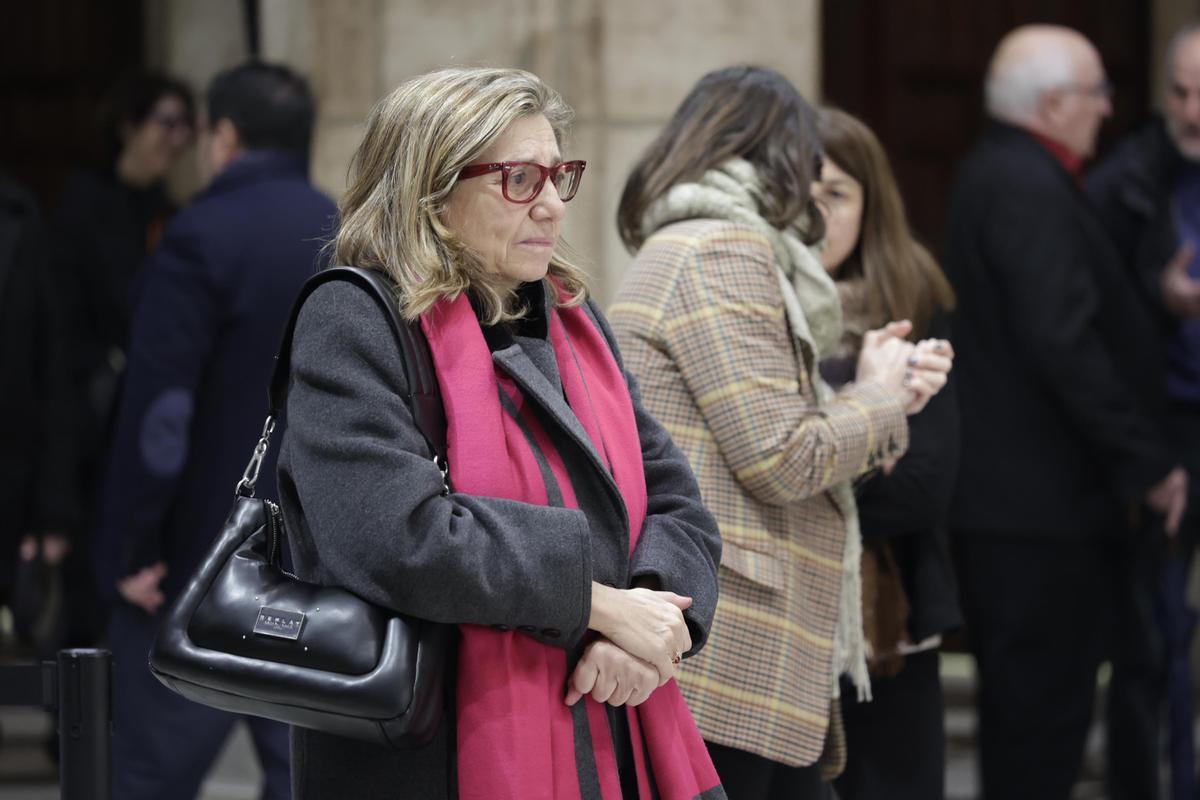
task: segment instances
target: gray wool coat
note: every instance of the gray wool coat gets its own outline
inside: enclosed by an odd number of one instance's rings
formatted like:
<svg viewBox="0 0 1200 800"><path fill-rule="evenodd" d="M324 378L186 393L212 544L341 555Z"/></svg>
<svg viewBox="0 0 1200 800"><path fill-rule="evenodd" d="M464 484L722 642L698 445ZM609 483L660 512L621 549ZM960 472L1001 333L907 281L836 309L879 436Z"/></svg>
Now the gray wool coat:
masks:
<svg viewBox="0 0 1200 800"><path fill-rule="evenodd" d="M335 281L316 289L300 314L295 333L291 384L277 477L297 575L306 580L346 588L375 603L424 619L516 629L542 643L574 651L587 631L592 580L625 588L644 575L658 578L662 588L695 598L685 615L696 650L703 646L715 610L720 542L716 522L704 507L688 463L660 425L644 410L634 380L627 375L641 441L648 493L648 513L636 552L629 558L626 513L610 475L564 399L552 349L545 337L546 296L540 285L531 286L535 312L515 335L496 328L486 331L494 361L538 407L570 473L580 509L543 506L458 493L442 496L442 478L406 406L403 358L381 309L360 287ZM453 730L423 749L398 751L302 729L292 730L294 800L453 797ZM596 305L586 307L616 355L615 341Z"/></svg>

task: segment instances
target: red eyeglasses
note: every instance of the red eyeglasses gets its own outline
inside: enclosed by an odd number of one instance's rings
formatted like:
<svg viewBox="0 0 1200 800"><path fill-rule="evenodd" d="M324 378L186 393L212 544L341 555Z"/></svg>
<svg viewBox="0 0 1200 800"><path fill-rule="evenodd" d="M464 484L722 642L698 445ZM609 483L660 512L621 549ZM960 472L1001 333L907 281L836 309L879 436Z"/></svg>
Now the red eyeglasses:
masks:
<svg viewBox="0 0 1200 800"><path fill-rule="evenodd" d="M464 180L499 171L502 175L502 194L508 201L520 204L529 203L539 195L548 177L552 181L563 203L570 201L577 192L587 162L582 160L562 162L550 168L537 163L513 161L466 166L460 172L457 179Z"/></svg>

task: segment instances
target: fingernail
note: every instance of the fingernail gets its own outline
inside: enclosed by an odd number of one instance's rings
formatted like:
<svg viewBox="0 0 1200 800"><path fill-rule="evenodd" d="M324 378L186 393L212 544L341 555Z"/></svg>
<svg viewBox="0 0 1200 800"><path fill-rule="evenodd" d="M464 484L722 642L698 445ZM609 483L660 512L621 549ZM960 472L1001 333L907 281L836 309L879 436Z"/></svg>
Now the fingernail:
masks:
<svg viewBox="0 0 1200 800"><path fill-rule="evenodd" d="M913 355L908 358L908 365L914 367L918 364L918 360L917 356Z"/></svg>

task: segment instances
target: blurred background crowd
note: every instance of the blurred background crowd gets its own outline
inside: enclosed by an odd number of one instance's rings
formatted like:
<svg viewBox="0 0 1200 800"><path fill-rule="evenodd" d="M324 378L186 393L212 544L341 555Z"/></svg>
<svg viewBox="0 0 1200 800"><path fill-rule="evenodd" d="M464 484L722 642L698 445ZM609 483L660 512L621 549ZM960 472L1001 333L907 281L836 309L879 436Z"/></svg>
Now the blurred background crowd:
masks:
<svg viewBox="0 0 1200 800"><path fill-rule="evenodd" d="M0 651L12 658L44 657L62 647L100 645L135 654L148 648L152 615L178 590L225 510L219 464L230 447L249 456L267 385L243 385L246 364L273 351L286 308L336 224L335 202L371 105L406 78L445 64L515 66L530 70L561 92L577 116L564 156L587 159L587 185L572 205L564 236L582 256L602 305L613 304L632 261L614 222L629 171L698 77L717 67L753 62L780 71L811 103L852 113L822 112L820 133L826 159L815 198L830 226L829 271L869 261L854 242L897 241L891 232L839 229L836 216L846 188L890 226L910 225L916 246L903 254L933 301L889 304L924 313L927 333L947 336L959 354L958 417L921 435L954 439L954 454L933 453L938 481L958 470L959 490L931 490L959 575L902 561L906 598L939 622L904 642L908 659L971 694L974 659L1015 686L978 693L978 713L992 720L990 751L1032 765L1057 744L1064 748L1043 783L1075 783L1092 712L1095 665L1106 660L1107 780L1075 787L1075 797L1194 797L1192 553L1200 527L1200 503L1185 504L1200 482L1200 302L1200 182L1200 15L1200 5L1184 0L954 2L950 0L493 0L147 0L10 3L0 61L0 614ZM181 785L199 785L233 723L164 714L148 674L126 680L118 668L118 712L144 733L127 747L174 750L178 737L190 739L199 755L180 764ZM1031 22L1067 26L1090 39L1100 63L1080 54L1060 77L1035 51L995 52L1005 33ZM1035 133L1075 183L1037 187L1004 184L1003 171L1028 163L1000 142L988 118ZM1044 130L1004 97L985 95L985 78L1016 64L1030 86L1078 96ZM1016 319L1044 360L1038 390L1064 382L1052 415L1019 390L1025 365L1008 365L993 332ZM1021 293L976 280L975 260L1044 229L1036 259L1013 256L1030 270ZM283 731L262 724L251 731L267 797L287 797ZM1098 338L1120 376L1100 374L1072 307L1108 323ZM1078 452L1056 439L1059 412L1100 433ZM1113 264L1114 276L1079 287L1069 273L1074 258ZM1122 413L1124 395L1104 395L1109 378L1147 396L1145 419ZM988 797L1023 797L997 776L1008 762L996 755ZM866 201L872 182L893 176L900 200ZM982 198L1029 191L1030 203L987 208ZM1058 698L1045 739L1021 731L1042 726L1044 698ZM1094 549L1080 538L1102 528L1120 545ZM1098 643L1078 633L1087 626L1118 632ZM875 748L871 719L854 720L846 717ZM1023 438L1047 453L1022 463ZM1093 457L1117 477L1092 480ZM13 789L0 756L0 798ZM226 325L223 303L245 303ZM1147 366L1162 357L1164 384ZM958 795L978 797L974 779ZM1090 215L1079 235L1075 213Z"/></svg>

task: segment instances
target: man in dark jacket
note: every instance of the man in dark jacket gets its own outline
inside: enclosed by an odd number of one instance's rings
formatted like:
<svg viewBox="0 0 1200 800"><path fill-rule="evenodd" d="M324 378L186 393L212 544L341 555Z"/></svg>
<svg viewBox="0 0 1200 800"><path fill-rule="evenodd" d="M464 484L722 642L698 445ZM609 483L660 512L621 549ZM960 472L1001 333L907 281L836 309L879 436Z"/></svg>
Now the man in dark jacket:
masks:
<svg viewBox="0 0 1200 800"><path fill-rule="evenodd" d="M213 175L210 186L173 220L146 268L132 325L125 385L106 474L95 547L99 587L120 594L110 627L114 661L114 796L122 798L192 798L237 717L183 700L159 685L146 668L146 657L163 607L185 584L220 527L263 423L269 374L290 305L301 283L315 271L321 240L332 224L335 207L307 181L307 158L315 109L306 82L285 68L251 62L216 76L208 91L208 121L200 145ZM262 720L248 720L266 775L265 798L289 797L287 728ZM265 459L257 491L275 496L273 452Z"/></svg>
<svg viewBox="0 0 1200 800"><path fill-rule="evenodd" d="M987 111L996 120L962 165L951 197L945 265L960 302L953 329L963 421L961 463L951 521L959 558L961 593L970 643L978 665L981 774L986 800L1068 798L1081 762L1107 620L1105 602L1131 534L1127 520L1144 503L1177 527L1186 499L1187 474L1174 464L1154 415L1161 372L1153 354L1156 334L1150 312L1136 301L1116 252L1077 185L1079 166L1093 152L1098 127L1111 110L1103 66L1094 47L1074 30L1030 25L1005 36L992 59L986 86Z"/></svg>
<svg viewBox="0 0 1200 800"><path fill-rule="evenodd" d="M1158 350L1167 357L1168 428L1179 453L1192 476L1200 474L1200 260L1196 256L1200 241L1200 25L1180 31L1169 45L1165 67L1165 119L1155 119L1119 143L1115 151L1089 174L1087 190L1129 271L1159 323ZM1190 676L1186 667L1193 616L1186 606L1184 583L1200 527L1198 484L1193 480L1181 534L1165 548L1157 537L1144 537L1145 547L1135 554L1133 579L1118 596L1122 610L1112 653L1113 670L1108 709L1108 779L1113 800L1155 798L1159 793L1159 730L1166 685L1172 687L1172 749L1176 796L1193 796L1195 783L1191 730ZM1164 683L1173 662L1178 679Z"/></svg>

